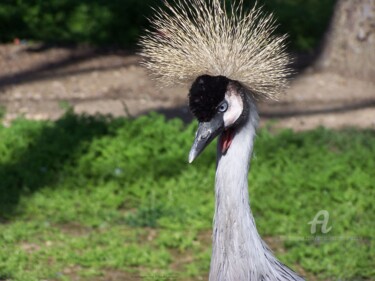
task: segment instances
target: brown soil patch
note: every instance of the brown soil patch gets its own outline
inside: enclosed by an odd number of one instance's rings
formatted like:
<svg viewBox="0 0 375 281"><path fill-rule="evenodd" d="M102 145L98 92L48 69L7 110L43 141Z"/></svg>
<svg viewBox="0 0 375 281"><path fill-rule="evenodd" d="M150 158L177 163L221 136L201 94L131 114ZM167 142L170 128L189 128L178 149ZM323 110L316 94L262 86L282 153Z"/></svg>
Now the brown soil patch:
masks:
<svg viewBox="0 0 375 281"><path fill-rule="evenodd" d="M75 112L93 114L98 113L116 116L136 116L154 109L170 117L180 117L187 121L193 120L187 108L186 88L159 89L139 65L139 58L124 51L96 50L85 48L38 48L31 46L1 45L0 50L0 104L6 108L5 124L20 115L33 119L58 119L63 113L62 102L67 102L73 107ZM261 102L259 106L263 124L269 120L277 120L276 126L302 130L310 129L319 126L325 126L331 128L339 128L350 126L365 128L375 128L375 80L367 81L344 77L334 73L318 72L311 69L295 78L286 94L277 102Z"/></svg>

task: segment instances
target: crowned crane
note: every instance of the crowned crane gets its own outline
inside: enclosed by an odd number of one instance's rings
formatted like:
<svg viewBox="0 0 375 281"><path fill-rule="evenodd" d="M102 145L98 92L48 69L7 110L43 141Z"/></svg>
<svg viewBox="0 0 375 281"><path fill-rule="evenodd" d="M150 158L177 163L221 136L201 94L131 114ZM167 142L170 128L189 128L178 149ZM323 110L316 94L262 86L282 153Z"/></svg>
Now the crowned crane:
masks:
<svg viewBox="0 0 375 281"><path fill-rule="evenodd" d="M229 7L220 0L176 0L170 3L165 1L165 7L157 11L151 23L154 29L141 38L143 63L158 80L167 85L179 83L190 83L189 100L189 107L199 123L194 142L189 155L190 164L210 142L218 136L216 177L215 182L215 211L213 227L213 244L209 281L267 281L304 280L276 258L259 236L250 207L248 191L248 174L258 120L256 100L262 98L275 98L285 88L289 71L288 66L289 58L285 50L285 36L274 36L275 25L272 15L265 16L257 6L246 13L243 9L243 0L235 1Z"/></svg>

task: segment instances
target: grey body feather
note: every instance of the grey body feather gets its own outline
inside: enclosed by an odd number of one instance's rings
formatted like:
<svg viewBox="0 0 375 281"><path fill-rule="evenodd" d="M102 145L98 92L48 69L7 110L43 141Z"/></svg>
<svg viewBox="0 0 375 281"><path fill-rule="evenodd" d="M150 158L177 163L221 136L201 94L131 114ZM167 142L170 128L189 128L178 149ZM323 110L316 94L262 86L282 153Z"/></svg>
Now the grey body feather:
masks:
<svg viewBox="0 0 375 281"><path fill-rule="evenodd" d="M256 107L250 96L247 96L249 109L249 115L244 125L237 130L230 149L224 156L218 148L218 154L215 187L215 193L216 197L213 233L213 247L209 281L278 281L295 280L300 281L304 280L286 266L279 262L259 236L250 207L248 189L248 173L258 121L258 115Z"/></svg>

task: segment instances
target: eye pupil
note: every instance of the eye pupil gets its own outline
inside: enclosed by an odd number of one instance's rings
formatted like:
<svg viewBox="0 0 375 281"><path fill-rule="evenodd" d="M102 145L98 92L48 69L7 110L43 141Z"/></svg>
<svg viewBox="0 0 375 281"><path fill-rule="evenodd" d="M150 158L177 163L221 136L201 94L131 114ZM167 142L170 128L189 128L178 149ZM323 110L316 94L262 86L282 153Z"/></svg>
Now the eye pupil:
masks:
<svg viewBox="0 0 375 281"><path fill-rule="evenodd" d="M220 105L219 106L218 111L221 112L225 112L227 110L228 106L229 105L225 102L224 102Z"/></svg>

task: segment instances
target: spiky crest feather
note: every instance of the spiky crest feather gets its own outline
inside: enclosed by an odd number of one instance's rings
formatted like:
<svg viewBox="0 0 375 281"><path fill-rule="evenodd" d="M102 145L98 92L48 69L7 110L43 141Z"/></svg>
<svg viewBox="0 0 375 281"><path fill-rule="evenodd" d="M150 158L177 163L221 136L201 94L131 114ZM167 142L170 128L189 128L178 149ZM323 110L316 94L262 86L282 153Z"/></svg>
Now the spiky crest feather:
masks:
<svg viewBox="0 0 375 281"><path fill-rule="evenodd" d="M265 16L259 8L255 7L246 13L243 9L243 0L233 1L228 12L225 4L220 0L170 0L174 2L164 2L164 8L155 10L155 16L150 20L154 31L148 30L146 35L141 38L140 43L142 50L140 54L144 58L143 64L162 84L167 85L192 83L199 76L204 74L215 76L221 75L239 82L249 89L257 98L262 97L275 99L285 88L289 71L287 67L290 59L285 51L285 36L277 36L273 35L276 26L272 15Z"/></svg>

